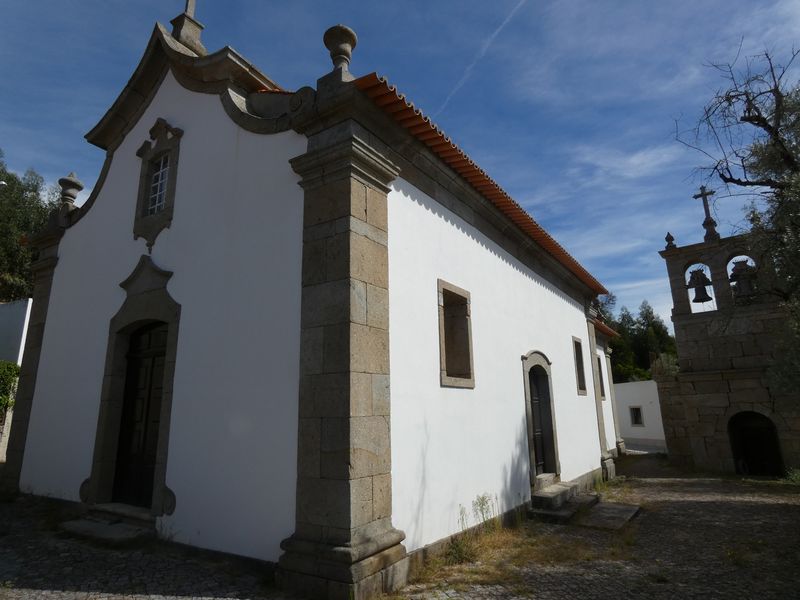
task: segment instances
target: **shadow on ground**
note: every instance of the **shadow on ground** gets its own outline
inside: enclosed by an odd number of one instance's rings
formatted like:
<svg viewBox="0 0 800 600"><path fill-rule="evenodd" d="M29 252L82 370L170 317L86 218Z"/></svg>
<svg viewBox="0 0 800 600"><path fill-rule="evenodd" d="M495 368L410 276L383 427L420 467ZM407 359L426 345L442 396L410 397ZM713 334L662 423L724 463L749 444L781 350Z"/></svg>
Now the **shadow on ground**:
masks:
<svg viewBox="0 0 800 600"><path fill-rule="evenodd" d="M58 524L75 516L79 509L74 504L20 495L16 500L0 502L0 599L45 598L51 599L139 597L232 599L236 598L273 599L286 597L274 588L271 567L267 564L154 540L141 542L124 548L113 548L73 538L59 531Z"/></svg>

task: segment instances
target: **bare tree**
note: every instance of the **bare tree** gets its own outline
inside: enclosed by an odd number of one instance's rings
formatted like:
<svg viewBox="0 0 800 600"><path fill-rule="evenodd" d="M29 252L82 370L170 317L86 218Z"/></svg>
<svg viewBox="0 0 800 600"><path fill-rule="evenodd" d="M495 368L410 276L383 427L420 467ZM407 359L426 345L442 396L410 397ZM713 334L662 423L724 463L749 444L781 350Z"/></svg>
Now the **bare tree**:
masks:
<svg viewBox="0 0 800 600"><path fill-rule="evenodd" d="M752 203L748 219L751 227L750 242L759 255L770 257L778 276L769 292L778 295L787 311L788 318L775 371L787 388L800 385L800 86L794 62L800 52L792 49L783 65L769 51L728 64L712 64L726 82L724 88L717 91L703 110L703 114L690 134L692 140L678 134L677 140L701 152L710 162L699 170L711 178L717 177L727 188L730 195L749 195L762 201L758 204Z"/></svg>

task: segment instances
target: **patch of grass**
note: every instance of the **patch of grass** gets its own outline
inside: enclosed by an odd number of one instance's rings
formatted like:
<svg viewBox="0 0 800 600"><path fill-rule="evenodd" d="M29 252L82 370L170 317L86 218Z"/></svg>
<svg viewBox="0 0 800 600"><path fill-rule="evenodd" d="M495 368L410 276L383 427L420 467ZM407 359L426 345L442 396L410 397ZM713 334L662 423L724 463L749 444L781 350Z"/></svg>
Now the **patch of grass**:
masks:
<svg viewBox="0 0 800 600"><path fill-rule="evenodd" d="M737 567L743 567L751 565L760 560L760 554L769 547L768 543L762 539L742 539L733 545L722 548L726 559Z"/></svg>
<svg viewBox="0 0 800 600"><path fill-rule="evenodd" d="M448 565L457 565L474 562L477 557L477 549L473 536L464 534L457 536L451 539L444 553L444 562Z"/></svg>
<svg viewBox="0 0 800 600"><path fill-rule="evenodd" d="M610 481L605 482L604 491L600 493L602 499L606 501L625 503L634 503L634 493L631 484L621 477Z"/></svg>
<svg viewBox="0 0 800 600"><path fill-rule="evenodd" d="M782 480L784 482L793 485L800 485L800 468L789 468L786 475Z"/></svg>

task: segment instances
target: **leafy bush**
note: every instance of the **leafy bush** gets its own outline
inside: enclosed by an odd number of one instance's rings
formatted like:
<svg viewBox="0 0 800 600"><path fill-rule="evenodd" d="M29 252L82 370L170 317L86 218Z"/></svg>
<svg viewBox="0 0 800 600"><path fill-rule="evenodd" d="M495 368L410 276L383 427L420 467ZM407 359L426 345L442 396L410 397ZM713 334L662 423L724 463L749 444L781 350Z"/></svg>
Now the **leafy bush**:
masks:
<svg viewBox="0 0 800 600"><path fill-rule="evenodd" d="M16 363L8 361L0 361L0 412L13 407L19 373L19 367Z"/></svg>

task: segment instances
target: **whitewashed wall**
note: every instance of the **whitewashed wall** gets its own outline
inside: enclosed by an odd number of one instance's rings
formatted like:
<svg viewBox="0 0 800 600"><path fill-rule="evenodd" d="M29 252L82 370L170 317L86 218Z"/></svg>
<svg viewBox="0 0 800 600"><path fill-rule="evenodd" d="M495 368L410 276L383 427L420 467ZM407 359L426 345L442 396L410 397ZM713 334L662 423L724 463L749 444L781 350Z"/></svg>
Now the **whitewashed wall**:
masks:
<svg viewBox="0 0 800 600"><path fill-rule="evenodd" d="M0 360L21 363L27 332L32 302L30 298L7 303L0 303Z"/></svg>
<svg viewBox="0 0 800 600"><path fill-rule="evenodd" d="M615 450L617 436L615 428L613 410L611 400L612 385L613 385L611 374L608 371L605 357L605 353L601 345L598 344L596 348L596 356L600 358L600 362L605 392L605 398L602 403L604 422L604 428L606 436L607 450Z"/></svg>
<svg viewBox="0 0 800 600"><path fill-rule="evenodd" d="M615 386L615 395L621 432L627 448L635 450L667 451L656 381L642 381L617 384ZM644 426L633 426L631 422L630 410L631 406L641 406Z"/></svg>
<svg viewBox="0 0 800 600"><path fill-rule="evenodd" d="M305 151L305 138L293 132L261 136L242 130L227 117L217 96L186 91L169 74L141 119L118 148L101 193L87 215L62 238L54 278L21 481L23 490L77 501L79 485L90 473L110 320L126 298L118 284L129 275L146 249L144 239L133 240L132 230L141 164L135 153L159 116L184 131L180 149L173 223L157 239L152 256L156 266L175 272L167 288L181 307L166 484L176 493L177 505L174 515L160 519L159 527L175 541L270 560L278 559L280 540L293 532L295 500L302 228L302 192L287 160Z"/></svg>
<svg viewBox="0 0 800 600"><path fill-rule="evenodd" d="M538 349L552 361L553 388L562 480L571 480L600 466L600 451L593 391L584 396L577 395L572 336L582 339L587 381L591 378L587 324L582 307L518 262L468 224L408 183L399 179L389 196L390 359L391 375L392 419L393 524L407 533L406 546L410 551L460 530L459 507L466 507L472 525L472 501L486 492L497 499L499 512L520 504L530 496L522 355ZM440 387L437 288L437 277L471 292L475 389L457 389Z"/></svg>

